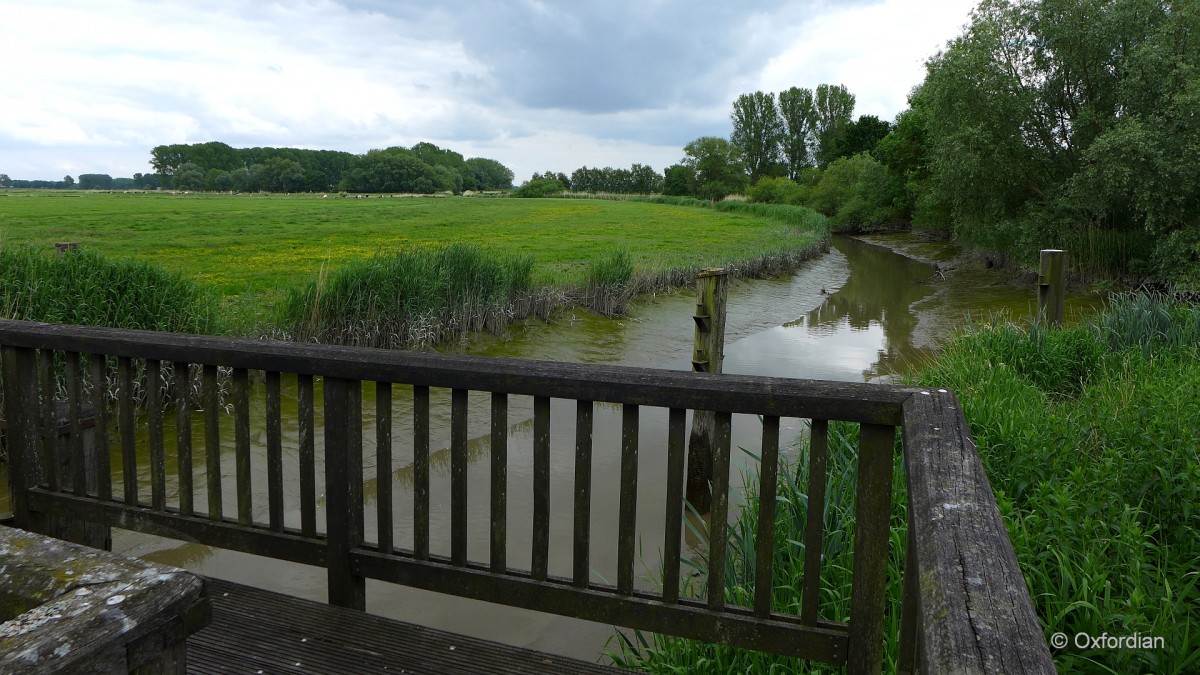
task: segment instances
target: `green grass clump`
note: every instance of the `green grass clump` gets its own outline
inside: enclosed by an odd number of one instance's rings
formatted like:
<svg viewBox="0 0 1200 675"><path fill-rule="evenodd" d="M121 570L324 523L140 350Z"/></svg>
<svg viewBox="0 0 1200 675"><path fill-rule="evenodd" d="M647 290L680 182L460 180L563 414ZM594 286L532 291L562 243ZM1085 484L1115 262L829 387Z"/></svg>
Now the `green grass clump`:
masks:
<svg viewBox="0 0 1200 675"><path fill-rule="evenodd" d="M835 422L829 424L826 505L822 514L826 536L822 543L820 615L825 620L844 622L849 620L855 519L854 508L858 455L858 425ZM713 643L637 631L615 633L616 650L608 655L618 666L654 673L759 673L840 672L833 666ZM780 465L777 493L776 527L772 576L772 610L799 616L802 600L800 585L804 570L805 528L808 519L809 443L800 442L796 459ZM754 599L755 549L760 501L756 476L743 479L748 490L729 531L724 595L727 604L752 608ZM888 579L900 580L903 568L906 512L902 465L894 468L894 489ZM901 585L895 582L888 587L884 634L888 636L883 672L894 671L897 658ZM686 581L681 596L706 597L707 562L702 555L689 563L698 572L697 583ZM696 533L707 543L707 531ZM707 551L704 542L696 550Z"/></svg>
<svg viewBox="0 0 1200 675"><path fill-rule="evenodd" d="M294 339L393 348L431 344L465 332L501 328L507 320L506 309L517 295L529 291L532 261L529 257L495 255L470 244L457 244L425 248L412 247L355 261L328 275L323 273L314 281L289 293L280 323Z"/></svg>
<svg viewBox="0 0 1200 675"><path fill-rule="evenodd" d="M588 263L583 292L583 303L605 316L615 316L623 313L636 290L632 283L635 269L634 260L628 249L622 246Z"/></svg>
<svg viewBox="0 0 1200 675"><path fill-rule="evenodd" d="M922 385L952 387L960 398L1046 634L1130 635L1159 636L1165 639L1164 650L1078 649L1071 645L1055 652L1055 664L1062 671L1175 673L1194 671L1200 664L1200 395L1200 331L1196 330L1200 308L1175 302L1162 295L1132 294L1117 297L1092 325L1053 333L1007 325L990 327L952 340L933 364L917 376ZM1073 351L1085 353L1086 368L1060 356Z"/></svg>
<svg viewBox="0 0 1200 675"><path fill-rule="evenodd" d="M208 333L218 332L213 296L182 275L165 271L151 263L132 260L113 260L89 249L71 250L60 256L45 253L28 246L7 246L0 250L0 316L11 319L175 332Z"/></svg>

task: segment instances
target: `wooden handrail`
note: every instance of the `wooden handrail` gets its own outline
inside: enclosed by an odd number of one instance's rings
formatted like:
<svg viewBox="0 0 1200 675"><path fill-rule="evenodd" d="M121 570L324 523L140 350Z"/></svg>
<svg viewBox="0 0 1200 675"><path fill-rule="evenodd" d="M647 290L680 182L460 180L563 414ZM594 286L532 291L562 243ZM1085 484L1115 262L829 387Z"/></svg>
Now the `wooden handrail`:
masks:
<svg viewBox="0 0 1200 675"><path fill-rule="evenodd" d="M851 672L879 672L881 659L896 427L902 427L910 522L901 624L901 670L933 672L1052 672L1049 651L962 412L950 392L887 385L845 383L488 358L0 321L10 472L17 525L38 530L51 518L82 519L327 567L330 602L362 609L367 577L468 597L846 665ZM780 417L812 419L810 512L823 513L828 420L861 424L850 623L826 621L820 614L820 556L805 556L803 610L795 616L772 610L769 591L774 551L774 498L760 504L752 606L729 606L723 591L732 415L755 414L763 419L761 495L774 495ZM708 593L702 598L680 597L684 420L688 409L716 414ZM413 549L393 547L391 483L378 491L378 537L364 529L363 385L374 381L377 479L390 482L393 384L412 386L413 492ZM38 430L55 400L57 369L66 363L68 423L77 430L85 380L106 384L89 390L102 422L115 414L125 482L93 489L79 472L59 475L61 462L45 458L75 455ZM617 404L621 430L617 572L612 587L589 579L590 504L594 402ZM178 440L178 483L188 496L168 503L161 423L170 391L158 389L170 376L181 382L176 413L182 422L191 399L203 403L205 475L221 476L220 401L227 389L232 410L236 494L222 495L220 479L191 485L191 438ZM571 577L557 578L548 570L550 399L576 400L573 560ZM527 569L510 567L505 523L509 397L533 396L533 544ZM667 465L663 589L647 593L634 583L637 475L640 458L662 453ZM486 561L471 559L467 550L467 392L490 393L488 438L491 527ZM450 389L450 556L430 552L430 387ZM266 522L257 522L251 505L249 371L265 372L267 481ZM281 373L296 385L297 406L286 424L298 434L299 529L283 524ZM644 407L667 408L669 434L665 448L649 447L639 439L639 422ZM133 393L148 384L144 403L151 417L149 454L136 452ZM326 518L317 518L315 467L324 452ZM149 499L137 491L137 457L151 458ZM809 520L805 539L817 549L825 534L819 518ZM117 383L115 412L107 410L107 373ZM324 406L314 405L314 378L320 378ZM88 462L88 470L106 471L107 457ZM317 415L323 415L324 437L316 439ZM236 514L222 511L225 498L236 503ZM208 499L194 506L193 493Z"/></svg>

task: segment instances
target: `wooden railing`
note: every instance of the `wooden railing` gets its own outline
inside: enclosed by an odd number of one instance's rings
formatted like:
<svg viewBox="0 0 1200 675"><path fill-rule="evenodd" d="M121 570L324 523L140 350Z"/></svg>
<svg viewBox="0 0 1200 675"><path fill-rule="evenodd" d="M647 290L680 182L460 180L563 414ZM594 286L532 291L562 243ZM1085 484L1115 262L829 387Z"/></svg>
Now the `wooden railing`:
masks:
<svg viewBox="0 0 1200 675"><path fill-rule="evenodd" d="M502 604L844 665L854 673L880 670L896 433L902 428L909 520L901 627L900 669L933 672L1053 672L1049 652L985 475L954 395L942 390L472 357L0 321L4 390L13 510L18 527L44 531L51 519L84 520L327 568L330 603L363 609L367 577ZM826 620L819 602L823 518L808 518L804 575L794 583L803 597L799 615L782 614L771 606L781 418L811 420L809 513L823 513L828 420L860 424L849 623ZM740 415L761 416L761 456L753 602L744 608L727 603L724 587L730 505L730 443L732 419ZM716 435L704 596L680 593L687 411L714 411ZM550 574L550 400L575 401L571 575ZM532 541L528 567L510 565L507 513L509 406L516 397L532 397ZM592 541L594 416L600 402L620 407L619 486L619 513L615 541ZM489 528L486 560L468 556L468 392L487 394ZM639 457L666 454L662 509L662 586L648 591L636 574L638 510L649 508L637 492ZM449 389L449 556L430 551L431 388ZM412 548L395 546L393 514L393 391L411 386L413 473ZM266 518L257 517L252 498L250 380L265 387ZM95 408L96 452L89 458L78 440L65 445L42 439L64 399L71 429L78 430L85 405ZM222 495L221 406L231 407L235 496ZM285 428L297 434L298 495L287 505L281 437ZM598 544L616 547L615 585L592 579L589 556ZM668 421L665 448L640 443L639 423L648 408ZM375 399L374 453L364 457L363 388ZM367 533L364 466L375 466L375 532ZM177 466L168 467L162 422L174 407ZM295 415L282 414L281 387L295 378ZM324 519L318 518L317 463L324 460ZM204 454L203 487L193 480L193 460ZM198 404L203 410L203 429L192 430L191 415ZM318 408L323 416L323 444L316 437ZM114 458L121 465L120 481L110 481ZM149 422L139 442L139 409ZM139 489L139 472L148 474L149 490ZM300 516L288 525L285 510Z"/></svg>

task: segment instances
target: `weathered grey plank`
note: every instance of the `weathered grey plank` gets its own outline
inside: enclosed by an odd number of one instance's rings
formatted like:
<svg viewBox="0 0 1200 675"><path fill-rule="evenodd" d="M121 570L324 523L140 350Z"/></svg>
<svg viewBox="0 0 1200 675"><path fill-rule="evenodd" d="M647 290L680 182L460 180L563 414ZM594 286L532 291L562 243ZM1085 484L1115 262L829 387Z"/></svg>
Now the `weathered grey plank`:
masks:
<svg viewBox="0 0 1200 675"><path fill-rule="evenodd" d="M176 405L177 459L180 513L187 516L194 515L194 498L191 411L191 396L190 365L185 362L174 362L173 371L176 387Z"/></svg>
<svg viewBox="0 0 1200 675"><path fill-rule="evenodd" d="M594 405L592 401L582 400L576 404L576 429L574 483L574 512L573 583L579 587L587 587L590 579L592 464Z"/></svg>
<svg viewBox="0 0 1200 675"><path fill-rule="evenodd" d="M504 573L507 563L507 450L508 428L508 406L507 395L502 393L492 393L491 398L490 435L490 514L491 521L490 540L490 567L493 572Z"/></svg>
<svg viewBox="0 0 1200 675"><path fill-rule="evenodd" d="M429 559L430 487L429 465L430 457L430 392L428 386L413 386L414 467L414 546L415 556L419 559Z"/></svg>
<svg viewBox="0 0 1200 675"><path fill-rule="evenodd" d="M710 610L719 610L725 607L725 581L726 555L728 543L728 519L731 428L731 414L724 412L717 412L714 419L713 454L712 507L709 516L709 543L707 603Z"/></svg>
<svg viewBox="0 0 1200 675"><path fill-rule="evenodd" d="M20 528L40 532L44 527L43 519L30 508L27 490L41 484L42 465L39 457L41 442L39 431L39 396L37 354L33 349L4 346L0 348L3 358L3 378L5 419L8 425L5 431L5 441L8 454L8 470L10 489L10 499L15 525Z"/></svg>
<svg viewBox="0 0 1200 675"><path fill-rule="evenodd" d="M298 374L297 379L298 422L298 461L300 492L301 530L305 536L316 536L316 504L314 383L312 375Z"/></svg>
<svg viewBox="0 0 1200 675"><path fill-rule="evenodd" d="M802 585L803 593L802 597L801 616L806 624L813 625L817 622L819 614L821 564L824 538L825 495L828 472L828 420L812 419L810 430L808 498L807 519L805 526L805 549Z"/></svg>
<svg viewBox="0 0 1200 675"><path fill-rule="evenodd" d="M776 507L779 437L780 421L778 417L768 416L762 419L763 425L759 472L759 502L758 525L755 544L756 561L755 566L755 615L764 618L769 617L771 610L773 583L773 569L776 529Z"/></svg>
<svg viewBox="0 0 1200 675"><path fill-rule="evenodd" d="M467 554L467 507L468 497L467 472L468 452L467 421L468 391L461 389L454 389L451 396L451 498L451 558L457 564L465 564Z"/></svg>
<svg viewBox="0 0 1200 675"><path fill-rule="evenodd" d="M68 423L70 464L72 475L72 490L77 495L85 495L87 491L87 464L84 447L82 428L82 376L79 352L70 352L65 355L66 363L65 373L68 407Z"/></svg>
<svg viewBox="0 0 1200 675"><path fill-rule="evenodd" d="M250 432L248 371L237 367L232 373L234 421L235 455L235 470L238 522L247 527L253 523Z"/></svg>
<svg viewBox="0 0 1200 675"><path fill-rule="evenodd" d="M202 371L203 404L204 410L207 500L209 517L216 521L222 519L223 503L221 473L220 409L218 383L218 370L215 365L205 364Z"/></svg>
<svg viewBox="0 0 1200 675"><path fill-rule="evenodd" d="M679 599L680 579L681 542L683 522L684 505L685 455L686 410L672 408L668 415L668 445L667 478L664 529L663 579L663 599L667 602L675 602Z"/></svg>
<svg viewBox="0 0 1200 675"><path fill-rule="evenodd" d="M42 476L51 490L58 491L63 490L62 459L59 455L59 446L57 437L58 419L56 408L56 382L54 364L54 353L48 350L42 350L39 354L39 362L41 382L41 409L42 449L39 455L42 463Z"/></svg>
<svg viewBox="0 0 1200 675"><path fill-rule="evenodd" d="M383 552L390 552L393 547L392 463L392 384L378 381L375 385L376 411L376 476L377 538L379 550Z"/></svg>
<svg viewBox="0 0 1200 675"><path fill-rule="evenodd" d="M136 506L139 502L137 474L137 460L135 440L136 424L134 401L134 373L130 357L119 357L118 362L119 398L119 433L121 446L123 477L124 503Z"/></svg>
<svg viewBox="0 0 1200 675"><path fill-rule="evenodd" d="M881 671L884 645L883 633L889 534L895 427L863 424L860 429L859 444L859 460L856 491L853 571L850 606L850 638L855 647L851 652L847 667L848 673L877 673Z"/></svg>
<svg viewBox="0 0 1200 675"><path fill-rule="evenodd" d="M638 469L639 406L626 404L622 408L622 443L621 454L618 538L617 587L619 594L628 595L633 592L634 571Z"/></svg>
<svg viewBox="0 0 1200 675"><path fill-rule="evenodd" d="M550 399L545 397L534 397L533 473L533 523L531 565L531 573L534 579L545 579L548 571L550 512Z"/></svg>
<svg viewBox="0 0 1200 675"><path fill-rule="evenodd" d="M164 441L162 417L163 413L160 384L161 384L161 363L156 360L149 360L145 362L146 382L146 411L148 422L148 435L150 460L151 502L154 509L162 510L166 508L166 474Z"/></svg>
<svg viewBox="0 0 1200 675"><path fill-rule="evenodd" d="M275 531L282 531L284 526L283 471L282 446L281 374L275 371L267 371L265 375L265 398L266 450L268 497L268 520L270 528Z"/></svg>
<svg viewBox="0 0 1200 675"><path fill-rule="evenodd" d="M1020 673L1054 673L1051 655L969 429L953 394L944 390L926 390L906 400L904 438L906 475L908 483L910 529L914 527L915 555L920 598L919 658L921 672Z"/></svg>
<svg viewBox="0 0 1200 675"><path fill-rule="evenodd" d="M95 436L95 470L97 482L97 494L100 499L108 500L112 498L111 463L108 432L108 407L107 362L106 357L100 354L93 354L90 358L92 387L91 400L95 416L94 432Z"/></svg>

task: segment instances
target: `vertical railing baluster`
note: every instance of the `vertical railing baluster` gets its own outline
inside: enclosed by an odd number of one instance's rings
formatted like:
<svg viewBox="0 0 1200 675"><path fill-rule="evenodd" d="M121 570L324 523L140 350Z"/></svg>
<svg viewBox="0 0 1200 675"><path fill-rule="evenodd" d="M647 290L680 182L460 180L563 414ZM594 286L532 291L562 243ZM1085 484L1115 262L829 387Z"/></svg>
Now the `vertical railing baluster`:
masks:
<svg viewBox="0 0 1200 675"><path fill-rule="evenodd" d="M465 565L467 554L467 427L468 391L463 389L453 389L451 411L451 472L451 562L456 565Z"/></svg>
<svg viewBox="0 0 1200 675"><path fill-rule="evenodd" d="M388 382L375 382L376 417L376 485L377 531L378 551L391 554L394 548L393 537L392 468L392 385Z"/></svg>
<svg viewBox="0 0 1200 675"><path fill-rule="evenodd" d="M27 490L40 484L43 466L40 458L38 360L36 350L6 346L0 348L3 358L4 411L8 426L4 436L8 453L8 468L11 506L16 527L36 532L44 532L45 518L29 509Z"/></svg>
<svg viewBox="0 0 1200 675"><path fill-rule="evenodd" d="M847 669L849 673L879 672L883 658L884 642L884 618L887 566L890 539L889 533L895 428L891 426L860 424L859 463L856 490L854 550L850 605L849 640L856 647L850 651Z"/></svg>
<svg viewBox="0 0 1200 675"><path fill-rule="evenodd" d="M625 403L622 407L622 443L620 477L621 475L619 510L617 592L628 596L633 590L635 547L639 425L639 406Z"/></svg>
<svg viewBox="0 0 1200 675"><path fill-rule="evenodd" d="M174 362L173 367L173 374L175 382L176 400L177 464L178 468L179 506L181 515L190 516L194 515L194 497L191 416L190 396L191 392L191 382L190 367L187 362Z"/></svg>
<svg viewBox="0 0 1200 675"><path fill-rule="evenodd" d="M265 376L265 395L266 399L265 416L267 445L266 450L268 497L268 520L270 529L277 532L283 531L284 523L284 501L282 448L281 375L278 371L266 371Z"/></svg>
<svg viewBox="0 0 1200 675"><path fill-rule="evenodd" d="M118 357L119 399L119 433L122 452L124 502L129 505L137 505L139 500L135 437L136 429L135 425L136 421L134 406L134 367L129 357Z"/></svg>
<svg viewBox="0 0 1200 675"><path fill-rule="evenodd" d="M252 497L249 404L248 372L240 367L232 370L235 442L235 464L238 524L246 528L252 524Z"/></svg>
<svg viewBox="0 0 1200 675"><path fill-rule="evenodd" d="M209 519L220 520L223 512L221 471L220 410L217 366L205 364L203 368L202 380L204 404L205 443L206 465L206 482Z"/></svg>
<svg viewBox="0 0 1200 675"><path fill-rule="evenodd" d="M91 399L95 416L94 432L95 446L95 465L97 498L108 501L112 499L111 460L109 453L108 424L108 413L107 364L105 355L93 354L90 358L92 387L92 395Z"/></svg>
<svg viewBox="0 0 1200 675"><path fill-rule="evenodd" d="M899 673L917 673L919 606L919 595L920 589L918 581L919 572L916 563L916 554L915 529L911 521L912 508L910 496L910 520L907 526L904 574L902 582L902 598L899 640L899 653L897 667Z"/></svg>
<svg viewBox="0 0 1200 675"><path fill-rule="evenodd" d="M490 488L491 494L490 513L491 521L490 566L491 571L497 573L505 573L507 564L506 556L507 532L507 450L508 428L508 403L507 394L500 392L492 392L491 399L490 453Z"/></svg>
<svg viewBox="0 0 1200 675"><path fill-rule="evenodd" d="M768 618L771 612L776 524L776 505L780 419L776 416L763 416L762 421L763 426L760 459L759 509L755 548L755 590L754 613L761 618Z"/></svg>
<svg viewBox="0 0 1200 675"><path fill-rule="evenodd" d="M669 410L668 425L668 437L667 478L664 529L663 590L664 600L668 602L677 602L679 598L680 576L681 542L683 522L685 467L686 450L685 445L686 419L686 409L673 408Z"/></svg>
<svg viewBox="0 0 1200 675"><path fill-rule="evenodd" d="M87 495L87 477L88 469L82 433L82 376L80 364L80 353L69 351L66 355L66 380L68 407L68 419L70 462L73 481L73 492L79 496Z"/></svg>
<svg viewBox="0 0 1200 675"><path fill-rule="evenodd" d="M577 402L576 421L576 441L574 490L575 494L574 519L573 584L578 587L585 588L590 584L590 541L592 453L594 406L592 401L580 400Z"/></svg>
<svg viewBox="0 0 1200 675"><path fill-rule="evenodd" d="M363 543L363 480L361 382L328 377L323 380L324 396L325 480L327 513L326 528L328 591L329 604L360 610L365 610L365 578L354 574L350 555Z"/></svg>
<svg viewBox="0 0 1200 675"><path fill-rule="evenodd" d="M160 387L161 365L159 361L154 359L147 359L145 363L146 377L146 408L147 412L150 465L151 495L152 508L161 511L166 509L166 480L164 438L163 431L161 393Z"/></svg>
<svg viewBox="0 0 1200 675"><path fill-rule="evenodd" d="M534 400L533 473L533 528L531 560L531 576L534 580L543 581L547 578L548 568L550 513L550 397L536 396Z"/></svg>
<svg viewBox="0 0 1200 675"><path fill-rule="evenodd" d="M430 456L430 391L428 386L413 385L414 470L414 557L419 560L429 560L430 484L429 464Z"/></svg>
<svg viewBox="0 0 1200 675"><path fill-rule="evenodd" d="M725 576L727 544L731 428L731 413L718 411L715 416L713 458L712 503L709 528L709 566L707 607L713 610L722 610L725 605Z"/></svg>
<svg viewBox="0 0 1200 675"><path fill-rule="evenodd" d="M805 547L802 590L801 620L807 625L815 625L818 618L822 551L824 547L824 532L825 496L828 472L828 420L812 419L810 429L809 458L808 503L805 528Z"/></svg>
<svg viewBox="0 0 1200 675"><path fill-rule="evenodd" d="M300 492L301 532L303 536L312 537L316 535L315 441L314 402L314 385L313 376L309 374L297 374L298 427L298 461Z"/></svg>
<svg viewBox="0 0 1200 675"><path fill-rule="evenodd" d="M62 463L58 440L58 420L55 408L56 398L56 385L54 367L54 351L44 349L40 351L41 403L41 421L43 450L41 456L43 464L42 474L49 489L56 492L63 490Z"/></svg>

